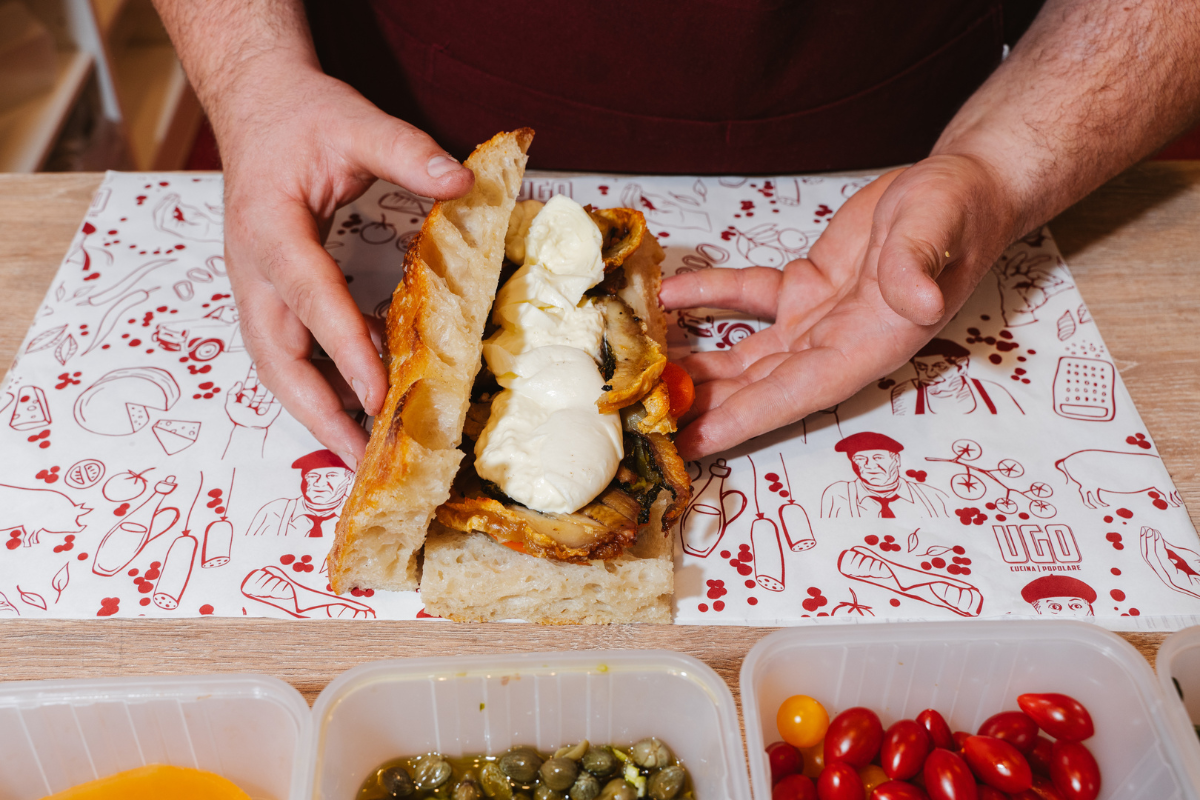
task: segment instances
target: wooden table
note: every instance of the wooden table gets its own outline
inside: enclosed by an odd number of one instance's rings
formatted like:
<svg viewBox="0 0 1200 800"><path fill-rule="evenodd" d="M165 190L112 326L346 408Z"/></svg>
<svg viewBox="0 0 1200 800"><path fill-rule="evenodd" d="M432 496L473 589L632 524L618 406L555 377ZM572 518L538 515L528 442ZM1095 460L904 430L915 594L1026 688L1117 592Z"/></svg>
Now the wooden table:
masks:
<svg viewBox="0 0 1200 800"><path fill-rule="evenodd" d="M337 674L364 661L398 657L545 650L612 648L668 648L692 654L713 667L737 694L738 671L748 649L771 629L740 627L666 627L546 628L524 625L458 625L411 622L292 621L208 618L187 620L2 621L1 625L0 680L204 672L259 672L288 680L310 700ZM1051 227L1157 446L1192 514L1193 523L1200 523L1200 443L1197 439L1200 410L1200 172L1200 162L1156 162L1130 170L1057 219ZM0 175L0 364L10 364L101 178L94 174ZM1164 634L1122 634L1152 662Z"/></svg>

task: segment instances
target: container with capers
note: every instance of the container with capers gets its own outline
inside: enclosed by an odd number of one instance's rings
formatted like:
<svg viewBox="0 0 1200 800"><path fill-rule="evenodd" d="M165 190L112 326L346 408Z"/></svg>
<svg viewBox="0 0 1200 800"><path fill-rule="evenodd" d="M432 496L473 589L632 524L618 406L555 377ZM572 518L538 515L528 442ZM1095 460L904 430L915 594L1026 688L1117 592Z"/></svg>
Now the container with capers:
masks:
<svg viewBox="0 0 1200 800"><path fill-rule="evenodd" d="M371 773L359 789L358 800L612 800L695 800L690 777L664 742L651 736L628 747L591 745L586 740L546 754L531 747L518 746L496 756L466 756L450 759L435 753L390 760Z"/></svg>

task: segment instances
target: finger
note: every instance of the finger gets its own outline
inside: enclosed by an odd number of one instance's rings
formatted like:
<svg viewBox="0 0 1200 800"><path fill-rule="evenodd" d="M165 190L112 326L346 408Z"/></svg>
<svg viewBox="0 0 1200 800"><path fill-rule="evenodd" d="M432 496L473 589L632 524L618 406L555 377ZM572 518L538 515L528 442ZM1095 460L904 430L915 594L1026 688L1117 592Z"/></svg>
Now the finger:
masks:
<svg viewBox="0 0 1200 800"><path fill-rule="evenodd" d="M936 280L942 271L955 263L961 255L961 240L964 221L960 206L939 202L936 196L918 206L909 194L898 204L882 224L886 230L878 256L878 276L880 291L884 299L897 314L919 325L928 326L938 323L945 313L945 298Z"/></svg>
<svg viewBox="0 0 1200 800"><path fill-rule="evenodd" d="M793 354L777 365L768 375L728 392L732 385L719 383L706 392L727 393L725 397L711 396L704 398L707 404L717 402L678 434L676 444L684 460L694 460L735 446L753 437L798 421L813 412L831 406L845 396L839 382L817 383L810 380L813 375L841 375L849 372L841 352L828 348L815 348L799 354ZM696 400L701 400L699 387Z"/></svg>
<svg viewBox="0 0 1200 800"><path fill-rule="evenodd" d="M726 350L695 353L684 358L680 363L697 384L709 381L738 377L744 373L760 360L806 346L806 337L801 337L793 341L785 341L781 338L779 328L771 326L738 342Z"/></svg>
<svg viewBox="0 0 1200 800"><path fill-rule="evenodd" d="M343 408L347 410L362 410L362 405L350 386L341 375L333 362L326 360L317 360L312 363L328 382L338 396Z"/></svg>
<svg viewBox="0 0 1200 800"><path fill-rule="evenodd" d="M361 124L346 127L349 137L349 155L357 164L372 175L401 186L419 195L441 199L448 199L465 195L474 183L474 173L461 165L429 136L415 127L375 109Z"/></svg>
<svg viewBox="0 0 1200 800"><path fill-rule="evenodd" d="M240 382L235 382L226 393L227 403L232 399L235 404L240 402L240 394L243 384Z"/></svg>
<svg viewBox="0 0 1200 800"><path fill-rule="evenodd" d="M730 309L767 319L775 319L782 274L779 270L762 267L749 267L744 269L712 268L672 276L664 279L660 293L660 301L667 310L698 307Z"/></svg>
<svg viewBox="0 0 1200 800"><path fill-rule="evenodd" d="M380 410L387 390L387 377L364 316L351 297L342 272L316 238L314 220L302 206L288 204L275 209L277 223L274 229L284 233L272 243L266 273L276 291L329 355L358 397L362 408L373 414Z"/></svg>
<svg viewBox="0 0 1200 800"><path fill-rule="evenodd" d="M344 413L338 394L308 359L310 348L308 331L271 287L253 282L242 288L239 299L243 310L241 321L245 344L257 366L259 381L302 424L325 446L354 469L365 451L367 434Z"/></svg>
<svg viewBox="0 0 1200 800"><path fill-rule="evenodd" d="M385 325L383 321L373 315L368 315L364 314L364 318L370 333L371 340L377 351L381 355L383 354L385 331Z"/></svg>
<svg viewBox="0 0 1200 800"><path fill-rule="evenodd" d="M251 407L256 409L260 408L267 394L267 389L261 382L257 382L254 387L252 396L250 398L248 405Z"/></svg>

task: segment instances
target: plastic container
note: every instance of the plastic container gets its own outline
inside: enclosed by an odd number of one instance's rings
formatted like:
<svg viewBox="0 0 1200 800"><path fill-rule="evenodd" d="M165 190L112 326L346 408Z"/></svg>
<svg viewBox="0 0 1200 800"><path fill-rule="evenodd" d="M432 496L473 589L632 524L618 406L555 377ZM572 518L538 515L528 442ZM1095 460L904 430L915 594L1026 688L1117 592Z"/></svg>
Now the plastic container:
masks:
<svg viewBox="0 0 1200 800"><path fill-rule="evenodd" d="M271 677L251 675L224 676L214 675L0 683L0 796L8 800L34 800L90 780L153 763L200 768L222 775L237 784L255 800L286 800L297 795L307 778L306 750L310 739L311 714L302 696L292 687Z"/></svg>
<svg viewBox="0 0 1200 800"><path fill-rule="evenodd" d="M519 743L549 750L585 739L598 744L629 744L652 734L665 740L691 773L697 797L707 800L749 800L750 794L735 705L727 685L712 670L694 658L666 651L588 651L577 652L379 661L349 670L329 684L315 702L312 749L313 781L306 797L328 800L353 800L362 781L380 764L392 758L435 751L447 756L482 753L496 755Z"/></svg>
<svg viewBox="0 0 1200 800"><path fill-rule="evenodd" d="M1183 748L1193 783L1200 787L1200 741L1193 726L1200 723L1200 627L1189 627L1166 637L1158 651L1156 661L1156 669L1161 689L1164 695L1166 709L1175 724L1179 737L1187 743Z"/></svg>
<svg viewBox="0 0 1200 800"><path fill-rule="evenodd" d="M1077 698L1091 711L1097 734L1086 742L1102 768L1101 800L1172 800L1199 796L1184 760L1191 755L1179 743L1177 727L1170 723L1160 689L1144 658L1118 636L1087 623L1039 621L977 621L876 625L824 626L783 630L765 637L747 655L740 678L746 738L755 799L769 800L771 786L765 745L780 740L774 721L779 704L791 694L808 694L823 703L832 715L855 705L875 709L885 726L931 707L943 714L953 730L975 731L992 713L1017 709L1016 696L1026 692L1062 692Z"/></svg>

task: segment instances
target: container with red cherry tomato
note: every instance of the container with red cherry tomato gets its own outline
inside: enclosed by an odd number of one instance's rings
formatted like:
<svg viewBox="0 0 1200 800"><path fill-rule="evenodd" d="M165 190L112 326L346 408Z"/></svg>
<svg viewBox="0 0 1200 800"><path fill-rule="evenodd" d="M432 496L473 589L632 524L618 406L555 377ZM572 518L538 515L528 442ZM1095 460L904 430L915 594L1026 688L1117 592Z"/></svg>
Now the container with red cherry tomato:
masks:
<svg viewBox="0 0 1200 800"><path fill-rule="evenodd" d="M1084 706L1069 695L1054 693L1027 693L1015 698L1019 710L999 711L984 721L976 732L953 731L938 710L926 709L911 719L900 719L886 728L872 709L861 707L846 708L832 717L818 700L804 695L789 696L779 707L775 721L781 740L766 747L771 772L772 800L1096 800L1101 786L1100 767L1085 743L1096 731L1090 714Z"/></svg>

